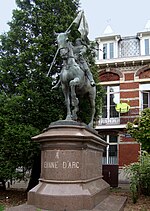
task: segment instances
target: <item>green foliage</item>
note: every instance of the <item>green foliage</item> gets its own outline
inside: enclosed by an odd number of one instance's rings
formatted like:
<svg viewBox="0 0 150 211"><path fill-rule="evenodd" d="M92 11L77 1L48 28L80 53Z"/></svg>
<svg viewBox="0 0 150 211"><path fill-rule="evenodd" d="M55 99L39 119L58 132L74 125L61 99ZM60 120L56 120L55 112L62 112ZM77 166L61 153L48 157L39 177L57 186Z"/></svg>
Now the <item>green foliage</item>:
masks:
<svg viewBox="0 0 150 211"><path fill-rule="evenodd" d="M39 153L39 148L37 144L31 141L31 137L39 133L52 122L64 117L66 111L62 91L58 90L51 90L52 86L56 79L56 73L61 69L61 61L58 55L49 77L46 76L50 65L57 50L56 39L54 35L54 31L61 32L66 30L76 16L79 4L78 0L65 0L61 1L57 0L28 0L18 0L16 1L18 8L13 11L12 21L9 23L10 27L10 31L0 36L0 90L0 128L0 177L6 180L14 178L24 178L26 171L30 170L32 166L34 156Z"/></svg>
<svg viewBox="0 0 150 211"><path fill-rule="evenodd" d="M135 163L130 164L130 165L125 167L125 171L126 173L129 177L131 181L130 184L130 190L131 188L133 202L136 203L136 202L138 198L139 194L143 194L149 196L150 196L150 160L150 153L149 155L146 151L142 151L140 156L139 157L139 161Z"/></svg>
<svg viewBox="0 0 150 211"><path fill-rule="evenodd" d="M30 170L32 166L33 158L37 153L38 153L39 149L38 145L32 141L31 142L31 137L39 133L39 129L35 127L29 123L23 121L23 117L21 109L21 104L23 103L22 98L21 96L14 96L10 97L10 98L3 94L1 94L0 97L0 125L1 129L0 134L0 177L6 180L12 178L23 179L25 176L26 171ZM16 171L17 168L22 168L22 171Z"/></svg>
<svg viewBox="0 0 150 211"><path fill-rule="evenodd" d="M0 211L4 211L5 209L4 205L0 205Z"/></svg>
<svg viewBox="0 0 150 211"><path fill-rule="evenodd" d="M41 211L40 207L39 209L38 207L36 211Z"/></svg>
<svg viewBox="0 0 150 211"><path fill-rule="evenodd" d="M133 123L130 123L130 121L127 125L127 129L129 134L131 134L132 137L136 139L136 141L137 141L142 144L142 149L148 151L146 152L150 152L150 108L147 108L143 110L140 117L135 119Z"/></svg>
<svg viewBox="0 0 150 211"><path fill-rule="evenodd" d="M57 50L56 38L54 32L65 32L76 16L79 8L79 0L27 0L16 0L18 8L14 10L12 20L9 24L10 28L10 32L0 35L0 91L0 169L0 177L6 180L14 178L23 178L26 171L30 170L32 166L34 156L39 153L39 146L31 141L31 137L39 133L50 124L50 123L59 119L64 119L66 112L66 108L64 104L64 97L61 89L57 90L53 90L51 89L59 76L59 72L62 65L62 60L58 55L49 77L46 76L55 54ZM93 55L91 50L89 50L88 54L90 66L94 75L96 82L98 82L97 70L92 55ZM75 40L78 34L74 25L70 35L70 39ZM89 122L86 117L89 110L84 111L84 112L82 121ZM97 105L99 105L99 98L97 98ZM84 104L83 108L90 108ZM15 170L22 168L22 172Z"/></svg>

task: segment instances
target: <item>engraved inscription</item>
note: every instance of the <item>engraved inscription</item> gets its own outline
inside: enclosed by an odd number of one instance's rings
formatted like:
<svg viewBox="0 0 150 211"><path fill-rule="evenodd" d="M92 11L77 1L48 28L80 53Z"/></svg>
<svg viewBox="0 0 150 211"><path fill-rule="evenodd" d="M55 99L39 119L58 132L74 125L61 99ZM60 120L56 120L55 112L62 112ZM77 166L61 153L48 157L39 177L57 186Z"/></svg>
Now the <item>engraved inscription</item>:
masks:
<svg viewBox="0 0 150 211"><path fill-rule="evenodd" d="M72 162L66 161L68 162L63 162L63 168L79 168L79 162Z"/></svg>
<svg viewBox="0 0 150 211"><path fill-rule="evenodd" d="M44 164L44 168L58 168L58 161L56 162L46 162L45 160Z"/></svg>
<svg viewBox="0 0 150 211"><path fill-rule="evenodd" d="M78 169L79 167L79 162L74 162L66 161L59 164L58 160L57 162L49 162L45 161L44 164L44 168L57 169L58 168L58 164L61 168L66 169Z"/></svg>

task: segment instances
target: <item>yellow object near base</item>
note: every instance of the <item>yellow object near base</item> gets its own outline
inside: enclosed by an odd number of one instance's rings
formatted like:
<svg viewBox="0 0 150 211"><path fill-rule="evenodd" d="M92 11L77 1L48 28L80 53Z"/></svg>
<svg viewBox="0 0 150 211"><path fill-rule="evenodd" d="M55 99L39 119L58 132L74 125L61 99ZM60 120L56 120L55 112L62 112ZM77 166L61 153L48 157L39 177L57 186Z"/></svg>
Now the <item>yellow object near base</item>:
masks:
<svg viewBox="0 0 150 211"><path fill-rule="evenodd" d="M125 113L129 111L130 107L127 103L118 103L115 108L117 112L121 113Z"/></svg>

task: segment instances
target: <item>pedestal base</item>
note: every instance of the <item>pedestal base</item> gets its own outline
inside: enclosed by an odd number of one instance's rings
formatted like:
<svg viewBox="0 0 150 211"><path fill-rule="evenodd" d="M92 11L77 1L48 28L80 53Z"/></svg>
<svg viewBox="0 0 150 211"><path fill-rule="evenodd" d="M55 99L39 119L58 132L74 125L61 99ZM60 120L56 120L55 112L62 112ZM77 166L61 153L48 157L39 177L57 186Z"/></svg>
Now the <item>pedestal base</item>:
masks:
<svg viewBox="0 0 150 211"><path fill-rule="evenodd" d="M28 197L28 204L33 205L34 205L39 208L54 210L59 211L69 210L70 211L86 209L92 209L100 202L105 198L108 196L109 188L108 184L104 181L104 180L101 179L94 181L84 184L54 184L44 183L40 182L37 186L30 191Z"/></svg>
<svg viewBox="0 0 150 211"><path fill-rule="evenodd" d="M53 124L43 133L33 138L33 140L40 142L41 146L41 174L40 183L36 187L29 191L28 196L28 204L39 208L56 211L71 211L87 209L88 210L92 209L98 204L105 198L107 197L109 189L109 185L102 179L102 155L104 147L107 145L105 141L102 140L95 130L88 129L85 125L80 125L75 122L61 121Z"/></svg>

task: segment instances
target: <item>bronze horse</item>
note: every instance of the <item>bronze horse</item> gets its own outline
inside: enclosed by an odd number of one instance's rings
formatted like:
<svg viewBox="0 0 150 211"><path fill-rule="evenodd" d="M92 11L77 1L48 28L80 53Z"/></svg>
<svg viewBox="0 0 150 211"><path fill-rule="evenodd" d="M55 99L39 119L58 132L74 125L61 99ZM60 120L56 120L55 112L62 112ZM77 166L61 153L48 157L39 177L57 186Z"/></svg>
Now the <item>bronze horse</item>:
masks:
<svg viewBox="0 0 150 211"><path fill-rule="evenodd" d="M95 105L96 91L96 87L92 87L88 78L85 73L80 67L78 63L76 62L73 51L73 47L72 43L68 40L68 33L70 32L63 32L65 33L61 33L57 34L57 38L58 48L60 52L60 55L63 60L63 66L60 75L60 79L62 90L64 95L67 108L67 113L66 120L77 120L77 112L79 109L79 101L77 96L77 92L83 95L88 93L89 98L91 106L92 113L91 118L89 125L89 127L93 127L93 123L95 112ZM71 106L73 106L73 110L71 112Z"/></svg>

